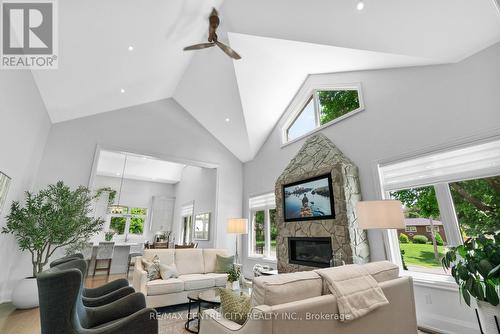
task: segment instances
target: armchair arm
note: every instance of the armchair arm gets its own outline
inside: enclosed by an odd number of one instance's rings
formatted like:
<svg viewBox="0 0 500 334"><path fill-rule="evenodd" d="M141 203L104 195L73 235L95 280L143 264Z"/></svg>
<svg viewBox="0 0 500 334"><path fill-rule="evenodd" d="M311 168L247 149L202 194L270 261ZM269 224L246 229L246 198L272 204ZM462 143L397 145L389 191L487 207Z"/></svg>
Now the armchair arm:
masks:
<svg viewBox="0 0 500 334"><path fill-rule="evenodd" d="M135 291L143 293L145 295L147 295L147 289L146 285L147 281L147 273L144 269L142 265L142 257L137 257L136 260L133 275L133 286L135 290Z"/></svg>
<svg viewBox="0 0 500 334"><path fill-rule="evenodd" d="M225 318L216 310L210 309L203 311L203 316L200 322L200 333L207 334L242 334L265 333L272 333L272 317L266 317L263 315L266 309L260 309L260 306L252 309L252 315L242 326Z"/></svg>
<svg viewBox="0 0 500 334"><path fill-rule="evenodd" d="M87 307L96 307L105 305L120 299L135 292L134 288L127 286L111 292L105 295L93 298L94 297L82 297L83 304Z"/></svg>
<svg viewBox="0 0 500 334"><path fill-rule="evenodd" d="M83 295L84 297L93 298L101 297L124 287L129 287L129 281L123 278L122 279L118 279L105 284L99 287L93 288L84 288Z"/></svg>
<svg viewBox="0 0 500 334"><path fill-rule="evenodd" d="M140 311L146 308L145 296L141 293L133 293L120 299L105 305L97 307L86 307L88 322L88 327L95 327L105 323L126 317L138 311Z"/></svg>
<svg viewBox="0 0 500 334"><path fill-rule="evenodd" d="M158 334L159 326L158 327L157 312L151 308L145 308L132 314L117 321L115 321L109 324L105 324L97 328L89 329L79 328L78 334L135 334L139 333L144 334Z"/></svg>

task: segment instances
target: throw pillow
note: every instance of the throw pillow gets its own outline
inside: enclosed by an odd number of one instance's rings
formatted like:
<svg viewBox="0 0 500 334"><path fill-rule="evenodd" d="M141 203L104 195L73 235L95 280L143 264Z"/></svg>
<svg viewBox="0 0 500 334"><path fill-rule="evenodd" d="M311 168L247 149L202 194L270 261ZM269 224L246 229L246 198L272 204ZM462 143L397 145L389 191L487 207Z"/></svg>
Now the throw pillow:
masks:
<svg viewBox="0 0 500 334"><path fill-rule="evenodd" d="M156 280L157 279L161 279L161 274L159 257L156 254L152 260L152 261L143 260L143 264L144 268L147 272L147 277L148 281Z"/></svg>
<svg viewBox="0 0 500 334"><path fill-rule="evenodd" d="M249 313L251 309L250 297L245 295L241 296L227 289L219 288L220 297L221 301L221 308L223 317L238 324L243 325L246 321Z"/></svg>
<svg viewBox="0 0 500 334"><path fill-rule="evenodd" d="M217 254L216 257L215 273L227 273L232 267L234 263L234 256L229 256L227 257L221 256Z"/></svg>
<svg viewBox="0 0 500 334"><path fill-rule="evenodd" d="M162 279L165 280L171 278L177 278L179 277L179 273L178 272L175 264L170 265L160 264L160 274Z"/></svg>

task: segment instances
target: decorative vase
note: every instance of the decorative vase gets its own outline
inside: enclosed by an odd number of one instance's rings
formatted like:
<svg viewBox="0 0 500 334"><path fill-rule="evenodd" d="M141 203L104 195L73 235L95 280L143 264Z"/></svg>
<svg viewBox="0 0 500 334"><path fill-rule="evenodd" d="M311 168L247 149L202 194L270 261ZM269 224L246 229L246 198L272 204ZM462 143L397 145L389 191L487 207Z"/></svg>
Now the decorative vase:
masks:
<svg viewBox="0 0 500 334"><path fill-rule="evenodd" d="M229 289L235 291L235 290L239 290L240 288L239 281L229 282L229 280L226 284L226 289Z"/></svg>
<svg viewBox="0 0 500 334"><path fill-rule="evenodd" d="M500 321L500 305L494 306L489 303L482 301L477 301L478 307L478 314L482 329L484 334L498 334L497 325L495 319L495 315L498 320L496 321Z"/></svg>
<svg viewBox="0 0 500 334"><path fill-rule="evenodd" d="M13 291L12 296L12 302L15 307L19 309L27 309L37 307L39 306L39 301L37 281L35 277L30 277L22 280L18 282Z"/></svg>

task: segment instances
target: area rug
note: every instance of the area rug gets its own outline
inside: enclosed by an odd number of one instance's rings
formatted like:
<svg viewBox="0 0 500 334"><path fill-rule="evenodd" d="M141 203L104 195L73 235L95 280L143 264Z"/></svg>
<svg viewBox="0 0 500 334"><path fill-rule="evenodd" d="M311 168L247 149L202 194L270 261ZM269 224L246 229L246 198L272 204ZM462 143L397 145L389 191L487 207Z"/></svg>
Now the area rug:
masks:
<svg viewBox="0 0 500 334"><path fill-rule="evenodd" d="M159 322L159 334L190 334L184 327L187 320L188 310L188 305L178 305L176 306L166 307L157 309L159 316L158 320Z"/></svg>
<svg viewBox="0 0 500 334"><path fill-rule="evenodd" d="M159 316L159 334L190 334L190 332L186 331L184 327L187 319L188 309L188 305L176 305L178 306L166 307L157 309ZM428 332L426 332L419 330L417 334L424 334Z"/></svg>

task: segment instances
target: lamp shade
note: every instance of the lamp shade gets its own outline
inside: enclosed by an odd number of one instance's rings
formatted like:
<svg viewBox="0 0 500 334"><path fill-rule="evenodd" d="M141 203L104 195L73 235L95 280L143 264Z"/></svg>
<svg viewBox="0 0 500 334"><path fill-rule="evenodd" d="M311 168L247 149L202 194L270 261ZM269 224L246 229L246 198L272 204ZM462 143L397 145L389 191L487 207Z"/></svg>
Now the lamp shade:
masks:
<svg viewBox="0 0 500 334"><path fill-rule="evenodd" d="M246 234L248 233L247 228L248 224L248 220L244 218L230 218L227 222L227 233L240 234Z"/></svg>
<svg viewBox="0 0 500 334"><path fill-rule="evenodd" d="M400 229L405 228L404 217L401 202L396 200L383 200L381 201L362 201L357 203L356 210L359 228L364 229Z"/></svg>

